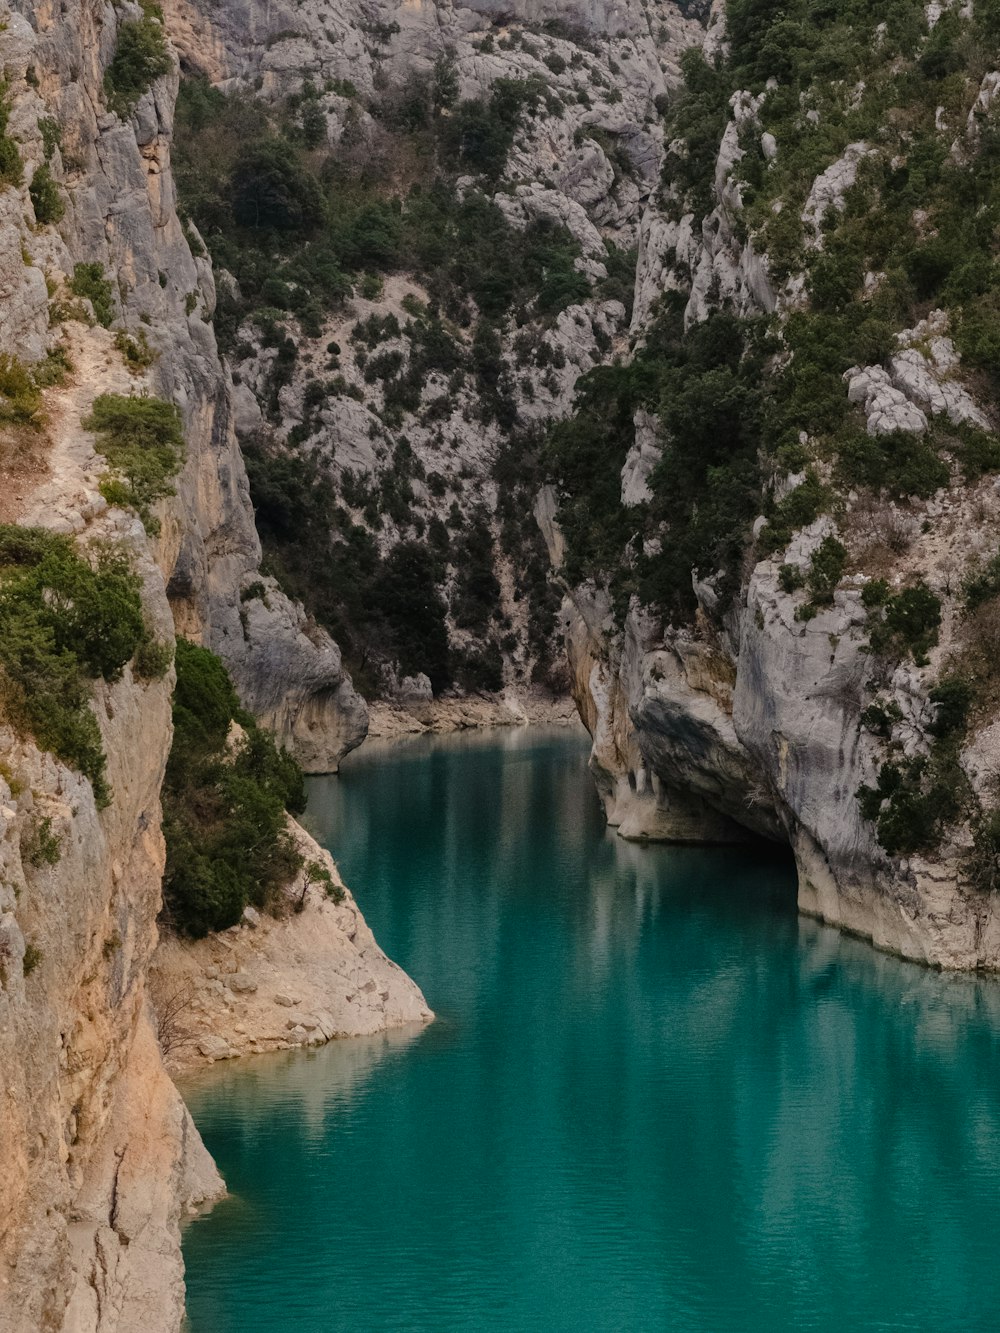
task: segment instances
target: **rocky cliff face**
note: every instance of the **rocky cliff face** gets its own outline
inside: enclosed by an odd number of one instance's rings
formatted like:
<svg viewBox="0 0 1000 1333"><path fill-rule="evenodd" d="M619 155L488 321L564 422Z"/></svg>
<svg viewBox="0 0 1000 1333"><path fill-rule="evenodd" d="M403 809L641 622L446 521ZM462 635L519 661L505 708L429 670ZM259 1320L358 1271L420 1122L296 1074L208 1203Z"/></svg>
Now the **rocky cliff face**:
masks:
<svg viewBox="0 0 1000 1333"><path fill-rule="evenodd" d="M253 271L218 276L240 320L227 348L237 381L237 432L255 457L305 459L328 490L322 541L333 539L333 556L370 538L375 560L428 537L441 565L435 574L456 677L469 688L527 687L533 679L561 687L561 672L552 670L554 601L544 599L544 556L530 520L539 439L547 423L569 414L578 378L628 347L636 251L665 151L658 105L679 78L678 53L703 37L700 22L671 3L611 7L435 5L216 5L177 0L167 6L168 22L186 72L204 77L231 97L252 93L299 156L307 110L313 163L373 204L388 199L412 219L420 207L415 191L441 188L475 204L491 227L443 289L439 272L453 238L442 236L444 258L408 238L392 259L373 252L370 262L384 280L353 271L348 291L303 312L305 273L275 254L272 283L262 285ZM567 256L561 292L532 290L506 301L481 281L502 226L530 238L546 237ZM353 662L372 674L372 688L393 697L407 675L429 674L436 693L449 673L389 645L352 610L334 617L348 620ZM207 206L200 181L188 200L219 263L233 253L232 189ZM496 96L520 99L451 149L442 146L469 105L489 110ZM465 544L471 535L487 552L482 573L495 586L470 608ZM472 158L488 137L516 120L508 148L482 179ZM289 535L264 516L273 550L288 563ZM557 260L551 250L533 261L543 288ZM312 574L299 574L304 595L322 604ZM349 247L339 247L336 262L361 267ZM306 232L290 245L316 250L316 237ZM237 190L243 163L224 162Z"/></svg>
<svg viewBox="0 0 1000 1333"><path fill-rule="evenodd" d="M841 30L848 100L813 77L812 54L825 37L806 38L792 16L784 39L803 43L772 77L752 59L770 30L764 14L748 29L749 6L739 5L731 45L719 47L717 24L669 118L665 189L643 217L635 319L657 338L653 303L666 291L688 340L696 334L715 378L702 407L711 419L723 394L740 392L742 422L752 431L754 491L731 515L726 537L744 528L735 559L712 528L712 487L735 477L722 450L689 511L665 498L690 475L683 432L696 426L681 400L705 367L689 364L687 380L665 381L651 433L643 412L622 472L621 511L630 539L619 572L572 589L562 614L577 704L594 738L592 767L610 820L624 837L722 841L758 834L790 845L798 868L800 908L907 957L951 968L997 967L996 845L991 832L1000 765L991 656L996 509L996 386L971 329L992 326L985 289L950 278L962 263L995 264L995 233L964 234L943 200L991 170L981 155L996 133L988 15L914 13L914 31L899 48L881 23L884 63L853 48L860 31ZM761 328L776 339L760 364L763 397L739 388L739 363L712 358L709 330ZM701 548L688 549L689 590L663 558L700 521ZM938 61L960 40L973 55L968 66L951 61L953 102L943 105ZM915 162L929 147L940 167L915 188ZM898 226L892 241L880 241L859 219ZM891 81L915 65L931 82L917 86ZM932 277L919 276L923 257L933 252L943 267ZM974 465L966 453L973 439L984 453ZM952 716L943 702L950 694L963 702ZM718 413L738 453L737 431ZM977 205L995 220L995 199ZM898 632L902 608L914 619Z"/></svg>
<svg viewBox="0 0 1000 1333"><path fill-rule="evenodd" d="M989 12L907 8L907 14L811 19L801 6L780 20L760 6L567 8L419 7L215 6L184 0L170 11L185 65L224 89L244 88L273 110L310 103L315 130L337 167L385 147L389 193L413 210L400 125L434 124L434 171L447 154L448 126L516 86L523 101L500 167L472 161L453 183L460 196L483 191L511 226L528 235L541 219L566 229L589 291L546 314L540 299L494 315L493 383L472 374L486 303L479 290L468 322L449 326L458 374L423 364L424 314L442 301L436 277L390 261L388 277L326 312L318 332L296 314L293 277L279 331L253 312L234 344L241 435L277 439L279 456L308 457L331 483L341 538L370 535L380 559L402 543L436 541L451 652L498 651L508 687L536 676L555 625L524 552L530 537L512 533L511 514L533 512L568 599L561 622L577 706L595 737L593 767L610 819L627 836L727 840L757 834L790 843L799 865L801 906L905 954L948 966L994 965L994 691L981 666L991 633L962 590L976 566L989 563L996 425L993 192L974 185L991 175L997 83ZM465 622L464 535L478 525L491 549L496 613ZM940 691L965 692L964 714L946 740ZM631 251L636 275L612 300L606 277ZM412 690L389 670L382 688Z"/></svg>
<svg viewBox="0 0 1000 1333"><path fill-rule="evenodd" d="M366 713L342 669L337 646L275 587L246 613L240 591L259 576L260 549L232 422L231 383L219 360L210 318L214 296L209 265L193 257L175 210L169 151L176 77L171 68L141 82L132 112L110 113L104 73L141 9L82 1L61 7L27 2L0 7L0 61L4 70L0 243L3 520L67 535L84 557L125 559L137 573L146 630L153 644L172 643L174 629L212 646L227 663L245 702L314 769L329 770L365 735ZM110 802L96 799L92 783L9 724L0 727L0 1325L4 1333L59 1329L80 1333L179 1328L184 1311L179 1229L183 1212L218 1196L224 1187L163 1065L146 985L157 940L164 857L159 794L171 741L172 670L142 673L134 661L115 680L94 685L93 707L106 760ZM157 524L110 505L101 492L108 465L83 422L101 392L155 394L179 405L187 454L174 496L157 504ZM331 956L354 954L358 986L377 976L383 990L349 1029L368 1031L429 1016L416 987L383 957L353 907L323 927Z"/></svg>
<svg viewBox="0 0 1000 1333"><path fill-rule="evenodd" d="M102 106L102 75L114 52L116 26L103 5L80 5L79 24L50 14L43 6L15 6L4 39L11 78L12 116L28 173L46 162L41 123L52 120L61 130L49 164L57 186L66 189L66 213L57 226L21 242L30 223L15 192L5 193L8 222L4 238L8 346L15 352L41 354L50 340L47 283L71 276L76 263L98 263L112 278L113 317L146 334L156 359L150 376L155 391L181 406L189 457L178 483L176 512L165 520L160 555L180 632L205 642L227 662L248 706L268 719L287 744L300 748L309 767L329 772L365 732L365 710L345 678L336 646L277 592L249 624L240 623L240 591L258 576L260 552L244 469L235 438L230 383L218 358L210 320L215 298L210 266L193 256L176 213L170 151L176 76L161 79L140 98L127 124Z"/></svg>

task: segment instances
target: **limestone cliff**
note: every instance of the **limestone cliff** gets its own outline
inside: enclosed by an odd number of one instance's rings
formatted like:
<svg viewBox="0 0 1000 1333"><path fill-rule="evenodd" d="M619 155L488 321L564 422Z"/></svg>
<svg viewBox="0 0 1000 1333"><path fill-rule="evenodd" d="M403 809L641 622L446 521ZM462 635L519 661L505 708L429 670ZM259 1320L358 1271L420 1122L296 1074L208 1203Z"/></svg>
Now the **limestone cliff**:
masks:
<svg viewBox="0 0 1000 1333"><path fill-rule="evenodd" d="M449 651L473 679L516 688L540 673L556 627L566 642L573 694L595 738L593 768L610 818L626 836L725 840L757 834L790 843L799 866L801 906L910 956L949 966L996 966L995 691L984 663L996 646L988 610L971 609L965 589L979 567L991 569L996 449L995 24L989 7L904 6L906 13L777 13L750 0L721 5L536 6L235 4L174 0L169 17L185 66L221 89L250 91L290 142L308 130L329 168L356 189L366 154L384 166L383 193L406 215L420 208L408 171L436 172L465 200L481 194L523 235L543 221L571 237L574 297L547 310L541 294L494 310L474 271L453 307L433 263L375 258L384 280L351 279L350 297L307 310L292 266L284 284L257 285L258 311L230 273L223 280L241 321L232 344L241 438L275 458L304 460L329 487L333 552L370 540L369 562L419 543L436 551ZM502 161L459 150L449 177L450 126L467 125L473 140L509 96L520 98ZM493 608L469 618L470 531L490 554ZM440 688L391 657L373 686L395 695ZM541 577L532 513L567 603L557 626ZM228 224L210 207L208 245L226 247ZM634 246L635 282L607 284ZM427 358L428 326L449 345L446 360ZM948 693L966 700L951 722L941 709ZM485 347L497 376L480 375Z"/></svg>
<svg viewBox="0 0 1000 1333"><path fill-rule="evenodd" d="M260 552L243 464L235 440L230 382L219 361L210 320L215 298L210 266L193 255L176 212L170 153L176 75L161 78L141 96L127 122L103 107L102 77L115 48L116 14L122 22L142 12L81 3L70 18L28 2L13 8L4 41L15 133L29 173L45 164L66 195L65 214L56 227L23 238L30 222L15 191L3 195L8 218L3 237L7 347L39 356L48 343L50 314L46 283L70 277L77 263L97 263L112 279L113 318L146 335L156 359L150 376L155 391L182 407L188 451L174 513L165 517L160 554L179 631L205 642L226 661L248 706L271 723L280 738L301 751L308 768L334 770L342 754L364 738L365 710L342 670L337 647L277 591L250 621L240 622L240 591L258 576ZM47 160L41 123L57 123L60 139Z"/></svg>
<svg viewBox="0 0 1000 1333"><path fill-rule="evenodd" d="M579 557L574 568L597 576L570 589L562 617L578 706L595 740L591 763L609 818L624 837L724 841L756 834L789 844L797 864L800 908L905 956L949 968L998 967L996 844L991 831L1000 771L992 665L998 402L990 356L977 340L994 319L990 286L954 281L961 264L995 265L995 233L964 231L949 202L989 179L997 83L987 10L918 13L906 42L883 20L864 49L864 19L806 37L798 10L783 30L793 53L766 68L771 17L736 5L729 46L715 23L669 116L664 188L642 219L635 320L683 371L664 373L657 401L643 403L621 472L620 520L629 536L617 571ZM830 84L812 63L839 42L845 82ZM633 354L647 371L665 363L639 339ZM928 149L940 166L918 182L915 161ZM941 98L942 58L950 61L954 103ZM967 67L949 54L958 41L975 54ZM986 187L979 216L995 218L996 201ZM734 360L719 350L730 333L743 349ZM564 486L561 513L572 513L573 486ZM925 275L920 267L933 252L941 268ZM760 351L754 340L763 328L774 341ZM688 455L690 438L711 466ZM740 407L728 418L725 394Z"/></svg>
<svg viewBox="0 0 1000 1333"><path fill-rule="evenodd" d="M342 583L369 576L351 553L361 547L368 565L416 542L436 554L435 595L442 599L451 665L402 650L334 586L324 597L316 568L297 569L301 589L320 614L344 623L352 662L367 674L371 690L391 699L407 694L406 677L428 676L436 695L452 680L466 690L514 691L523 701L533 682L564 690L553 631L557 600L545 592L545 558L530 517L538 471L537 444L547 424L570 413L577 379L628 347L636 248L664 156L659 104L679 78L679 52L702 37L698 19L670 2L614 6L417 4L226 4L173 0L165 10L186 74L205 77L232 100L252 93L295 156L308 133L305 167L316 165L376 210L387 204L413 229L422 191L454 194L492 230L475 230L445 292L437 273L455 241L449 226L442 253L405 240L362 261L340 247L335 263L351 265L347 291L321 291L332 260L312 278L282 250L266 262L271 281L261 284L257 262L217 275L228 318L237 322L226 346L237 382L237 432L258 468L265 507L276 488L264 465L294 459L324 491L324 512L312 528L300 508L300 526L344 568ZM224 268L258 240L230 216L231 196L244 165L223 155L217 191L192 167L188 206L205 227L205 244ZM427 142L450 134L467 107L489 108L502 95L517 99L509 147L485 179L462 157ZM499 282L525 281L514 319L506 313L512 299L478 284L496 243L511 246L503 229L545 241L546 253L532 261L538 281L505 272ZM261 527L270 551L286 564L307 564L283 515L267 511ZM318 238L307 230L289 245L315 252ZM557 286L546 287L562 254L566 267Z"/></svg>
<svg viewBox="0 0 1000 1333"><path fill-rule="evenodd" d="M13 683L5 678L0 750L0 1328L5 1333L58 1329L80 1333L179 1328L184 1311L179 1229L184 1212L218 1196L224 1187L163 1065L146 986L157 940L164 856L159 792L171 743L172 669L163 665L175 630L208 643L226 660L245 702L313 768L328 770L365 735L366 713L343 671L337 646L274 586L264 604L241 616L241 590L258 575L260 553L243 465L232 428L231 383L219 360L209 316L214 294L209 266L193 256L174 208L169 139L176 81L172 59L138 89L132 109L107 110L114 88L105 78L129 25L141 25L143 10L81 0L59 7L29 1L0 8L0 60L4 68L0 204L1 520L65 535L83 563L110 560L134 574L154 666L134 660L95 682L91 704L106 765L102 789L34 742L20 711L6 724ZM180 408L187 455L174 495L158 501L147 522L107 499L108 463L84 424L97 395L157 394ZM416 987L381 955L355 909L326 925L327 946L356 954L359 985L376 975L386 992L351 1029L368 1031L429 1016Z"/></svg>

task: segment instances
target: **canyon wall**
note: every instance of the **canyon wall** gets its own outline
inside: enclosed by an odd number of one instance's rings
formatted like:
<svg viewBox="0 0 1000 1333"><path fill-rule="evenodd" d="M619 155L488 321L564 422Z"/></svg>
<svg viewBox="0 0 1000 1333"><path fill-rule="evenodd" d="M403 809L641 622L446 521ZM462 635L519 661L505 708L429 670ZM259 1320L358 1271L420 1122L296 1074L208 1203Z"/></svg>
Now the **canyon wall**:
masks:
<svg viewBox="0 0 1000 1333"><path fill-rule="evenodd" d="M848 139L850 115L895 67L869 60L866 83L810 83L804 48L756 93L732 82L722 95L702 178L693 185L683 164L699 145L685 126L683 101L660 200L643 215L635 317L653 328L652 300L669 292L688 337L722 319L745 333L766 320L775 342L760 372L768 411L778 420L791 392L795 427L776 456L766 425L756 444L759 488L735 562L697 551L683 614L631 587L612 598L606 574L570 588L561 615L577 705L594 738L591 765L610 821L625 838L719 842L759 835L789 845L797 863L799 908L903 956L945 968L998 968L997 844L990 833L1000 768L992 629L998 499L996 382L968 331L977 296L968 288L962 306L941 276L885 294L927 247L957 263L980 251L977 237L960 237L942 201L991 171L977 156L995 131L997 78L986 13L967 9L940 28L938 12L915 15L917 37L895 65L933 69L932 52L963 40L975 58L955 67L959 100L945 109L934 82L894 88L914 128L892 137L904 111L871 111L871 141L824 147L823 133ZM684 444L667 426L674 403L662 397L662 422L637 413L634 443L621 471L621 506L633 528L623 567L650 570L674 538L662 515ZM896 204L889 171L908 172L919 143L932 145L942 169ZM729 63L716 66L722 79L747 77L746 50L767 39L764 18L748 38L745 18ZM900 240L886 245L850 230L859 215L898 218ZM799 152L815 133L817 147L805 182L782 174L784 154ZM924 632L886 630L900 608L926 607ZM719 21L709 31L705 54L728 56ZM951 690L963 698L958 717L946 719L942 701ZM793 111L775 111L790 80L799 90ZM991 461L971 465L964 450L974 437ZM868 351L869 318L880 321L877 352ZM813 375L808 392L795 400L796 375ZM834 293L822 283L834 271L845 284ZM821 363L813 333L834 349ZM776 226L791 213L791 243Z"/></svg>
<svg viewBox="0 0 1000 1333"><path fill-rule="evenodd" d="M227 664L244 702L313 770L328 771L366 734L366 711L343 670L337 645L271 582L267 598L242 615L241 592L259 573L260 552L244 468L233 430L232 383L217 354L211 319L214 292L209 264L194 257L176 212L169 152L177 67L154 79L124 119L106 109L103 77L124 27L144 17L141 8L81 1L73 4L21 3L1 7L0 54L5 80L5 180L0 195L0 356L4 370L0 519L66 535L88 559L119 552L137 573L146 629L154 644L171 645L175 631L212 647ZM159 794L171 743L172 668L144 676L134 661L114 680L95 683L93 704L107 765L108 799L96 799L92 783L9 725L0 728L0 1325L4 1333L83 1333L180 1328L184 1301L179 1228L183 1214L219 1196L225 1188L164 1066L147 984L157 941L164 856ZM156 394L178 404L187 452L175 489L146 524L100 494L108 468L84 422L100 393ZM311 935L318 921L329 965L339 962L366 997L349 1020L332 1012L325 1037L429 1018L419 990L382 955L345 889L336 910L310 896L293 922ZM55 366L26 416L16 415L20 366ZM91 265L109 309L97 321L79 282L79 265ZM314 1029L285 1032L284 1046L317 1040Z"/></svg>

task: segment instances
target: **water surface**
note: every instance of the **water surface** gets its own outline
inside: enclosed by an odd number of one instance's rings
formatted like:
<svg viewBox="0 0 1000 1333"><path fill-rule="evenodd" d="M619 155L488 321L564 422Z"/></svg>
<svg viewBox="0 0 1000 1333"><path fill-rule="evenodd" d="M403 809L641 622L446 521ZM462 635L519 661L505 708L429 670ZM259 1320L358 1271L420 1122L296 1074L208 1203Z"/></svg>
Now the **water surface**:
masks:
<svg viewBox="0 0 1000 1333"><path fill-rule="evenodd" d="M579 735L521 732L362 749L336 778L311 783L311 824L333 850L381 944L420 982L439 1020L427 1029L216 1067L186 1087L191 1109L234 1194L185 1233L192 1333L445 1333L459 1329L607 1333L998 1328L1000 1312L1000 989L993 981L948 977L895 960L796 915L791 873L785 861L741 851L629 846L604 830Z"/></svg>

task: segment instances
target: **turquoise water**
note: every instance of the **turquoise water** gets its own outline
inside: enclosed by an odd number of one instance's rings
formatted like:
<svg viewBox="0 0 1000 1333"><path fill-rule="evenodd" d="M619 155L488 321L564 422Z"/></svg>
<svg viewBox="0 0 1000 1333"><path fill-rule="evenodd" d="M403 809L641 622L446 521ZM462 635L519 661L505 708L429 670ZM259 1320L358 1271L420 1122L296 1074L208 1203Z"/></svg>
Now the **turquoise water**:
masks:
<svg viewBox="0 0 1000 1333"><path fill-rule="evenodd" d="M1000 990L992 981L947 977L897 961L796 915L788 864L745 852L629 846L604 831L579 738L521 732L497 738L425 741L351 757L340 778L312 783L310 819L334 849L380 942L420 983L440 1019L425 1030L214 1068L187 1087L192 1111L234 1194L185 1233L192 1333L448 1333L452 1330L552 1330L556 1333L904 1329L995 1330L1000 1322Z"/></svg>

